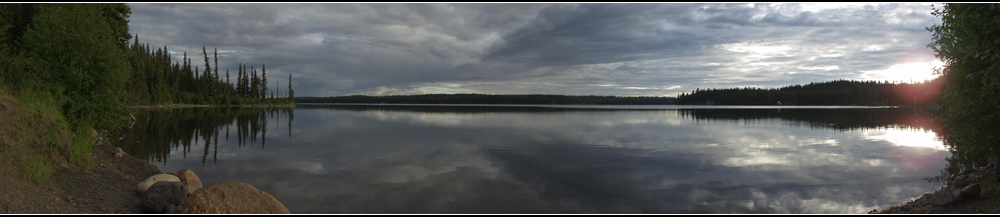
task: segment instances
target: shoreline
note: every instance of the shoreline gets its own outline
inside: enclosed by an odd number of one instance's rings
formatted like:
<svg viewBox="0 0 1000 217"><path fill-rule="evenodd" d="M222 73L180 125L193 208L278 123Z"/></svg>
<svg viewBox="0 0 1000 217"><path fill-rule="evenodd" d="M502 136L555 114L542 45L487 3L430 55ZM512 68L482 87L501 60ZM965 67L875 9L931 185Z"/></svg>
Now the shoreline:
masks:
<svg viewBox="0 0 1000 217"><path fill-rule="evenodd" d="M49 185L39 185L31 182L19 169L20 165L12 162L27 155L9 146L21 140L14 140L10 131L0 135L0 141L13 142L0 147L6 147L7 153L0 153L9 163L0 166L0 174L5 174L8 178L0 180L0 214L60 214L88 214L144 214L140 208L139 196L134 189L136 184L150 176L171 171L162 171L154 164L127 154L121 157L114 156L116 146L111 141L115 136L102 132L94 132L94 147L90 154L92 161L88 166L77 166L60 158L51 170L53 179ZM952 205L940 206L932 206L931 196L937 192L952 190L943 188L925 194L916 199L883 209L874 210L869 214L979 214L1000 212L1000 192L995 183L991 189L984 188L980 197ZM199 105L169 104L171 105L129 106L133 108L146 109L203 107L296 107L296 104L210 105ZM20 102L6 99L0 94L0 99L5 107L0 112L5 115L0 120L12 123L21 119L6 119L24 111ZM971 171L976 181L984 186L997 182L998 172L995 167L991 170ZM19 138L33 138L33 131L24 131Z"/></svg>
<svg viewBox="0 0 1000 217"><path fill-rule="evenodd" d="M1000 182L1000 171L994 166L987 167L968 171L958 174L954 174L948 178L945 185L933 191L925 193L917 198L900 204L880 209L872 210L866 214L995 214L1000 213L1000 194L997 187ZM976 192L969 196L966 196L965 187L969 185L979 185L969 192ZM945 205L939 205L943 203L942 197L954 198L955 202L949 202ZM961 196L954 193L957 191L962 191Z"/></svg>
<svg viewBox="0 0 1000 217"><path fill-rule="evenodd" d="M286 107L293 108L299 105L297 104L258 104L236 105L227 105L213 104L209 105L191 104L168 104L164 105L145 105L127 106L134 109L151 109L174 108L187 108L210 107L241 107L245 108L260 107Z"/></svg>

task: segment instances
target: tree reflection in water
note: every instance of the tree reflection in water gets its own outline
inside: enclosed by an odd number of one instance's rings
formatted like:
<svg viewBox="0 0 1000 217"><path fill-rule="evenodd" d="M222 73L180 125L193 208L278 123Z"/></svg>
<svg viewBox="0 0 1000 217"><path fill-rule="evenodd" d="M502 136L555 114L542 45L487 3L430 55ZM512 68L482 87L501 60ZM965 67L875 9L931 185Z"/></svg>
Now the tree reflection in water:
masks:
<svg viewBox="0 0 1000 217"><path fill-rule="evenodd" d="M122 139L117 141L116 145L135 157L151 162L160 162L165 165L173 148L180 148L185 160L193 144L205 143L202 155L203 166L207 160L210 149L213 149L212 157L214 164L217 157L220 136L227 143L230 139L236 139L239 147L252 147L257 145L261 148L266 148L266 140L268 119L276 120L275 127L280 128L280 122L287 122L289 138L291 134L290 126L294 118L293 108L259 108L228 107L224 108L184 108L162 109L138 109L134 114L137 121L123 132ZM235 138L231 138L229 129L235 125L236 131Z"/></svg>

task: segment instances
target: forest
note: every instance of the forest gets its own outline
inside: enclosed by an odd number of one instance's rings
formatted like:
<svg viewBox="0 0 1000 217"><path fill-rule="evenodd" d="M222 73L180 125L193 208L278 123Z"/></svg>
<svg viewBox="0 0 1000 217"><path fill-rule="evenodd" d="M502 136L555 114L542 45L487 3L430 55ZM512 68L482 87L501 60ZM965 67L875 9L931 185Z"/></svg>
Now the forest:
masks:
<svg viewBox="0 0 1000 217"><path fill-rule="evenodd" d="M259 77L256 67L241 63L233 81L227 68L224 77L220 74L216 50L210 55L204 47L200 50L204 60L204 68L198 69L184 50L184 57L178 61L172 59L166 46L158 47L140 43L138 37L129 34L128 19L132 13L129 6L123 3L83 4L54 4L21 3L17 4L0 4L0 87L14 95L41 95L52 99L61 112L74 127L89 125L102 129L108 129L124 120L130 106L174 104L212 104L229 105L290 103L294 95L289 81L286 99L275 97L279 87L268 88L265 64L261 63Z"/></svg>
<svg viewBox="0 0 1000 217"><path fill-rule="evenodd" d="M881 81L868 81L838 80L826 82L816 82L803 85L792 85L779 88L740 88L697 90L690 93L682 93L677 98L677 104L747 105L844 105L879 106L930 105L936 103L943 88L943 81L939 78L933 80L914 83L893 83Z"/></svg>
<svg viewBox="0 0 1000 217"><path fill-rule="evenodd" d="M301 103L365 103L414 104L560 104L583 105L662 105L674 103L674 97L632 96L583 96L549 95L536 94L532 95L502 95L480 94L427 94L423 95L406 95L372 96L357 95L325 97L296 97L294 102Z"/></svg>
<svg viewBox="0 0 1000 217"><path fill-rule="evenodd" d="M276 86L270 92L267 85L266 64L261 65L260 73L252 66L247 70L247 65L240 62L235 75L235 80L230 80L231 75L228 69L220 76L218 64L218 55L217 48L213 49L211 61L207 52L203 46L202 51L205 61L204 70L200 70L198 65L192 68L192 61L185 50L181 63L172 62L166 46L154 50L147 44L139 44L137 35L130 48L131 79L126 89L125 101L132 105L179 104L218 104L229 105L290 103L289 98L275 98L275 91L281 91ZM291 82L288 82L288 92L291 93Z"/></svg>

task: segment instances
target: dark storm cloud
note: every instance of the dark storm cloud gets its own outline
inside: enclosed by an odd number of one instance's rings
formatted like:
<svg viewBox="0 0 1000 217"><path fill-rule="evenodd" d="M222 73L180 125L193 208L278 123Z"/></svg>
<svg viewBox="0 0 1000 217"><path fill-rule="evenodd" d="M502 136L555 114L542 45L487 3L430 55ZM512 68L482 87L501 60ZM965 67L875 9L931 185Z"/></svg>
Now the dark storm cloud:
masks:
<svg viewBox="0 0 1000 217"><path fill-rule="evenodd" d="M479 93L526 94L672 95L697 88L722 88L734 86L770 87L837 79L865 79L872 76L869 72L887 69L894 64L930 56L924 47L931 40L924 28L938 22L930 13L929 4L887 4L833 7L816 4L130 4L133 10L130 26L141 42L157 47L168 46L178 61L185 50L195 65L202 65L200 47L220 48L220 71L235 70L237 63L250 64L259 70L261 64L267 64L269 81L278 82L284 89L289 74L293 74L293 85L298 96L321 96L351 94Z"/></svg>

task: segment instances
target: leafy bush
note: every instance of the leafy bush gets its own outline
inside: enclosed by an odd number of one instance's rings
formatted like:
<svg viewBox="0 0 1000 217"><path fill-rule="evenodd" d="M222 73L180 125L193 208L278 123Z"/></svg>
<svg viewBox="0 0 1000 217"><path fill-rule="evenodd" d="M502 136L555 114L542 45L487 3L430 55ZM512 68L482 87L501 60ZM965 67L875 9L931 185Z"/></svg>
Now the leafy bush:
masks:
<svg viewBox="0 0 1000 217"><path fill-rule="evenodd" d="M964 154L974 155L978 158L988 158L1000 152L1000 113L1000 75L1000 50L996 49L1000 42L1000 4L947 4L942 8L935 8L932 14L942 18L942 24L926 28L933 34L933 42L928 45L945 64L939 71L946 81L946 87L942 98L947 107L944 117L944 122L957 146Z"/></svg>

